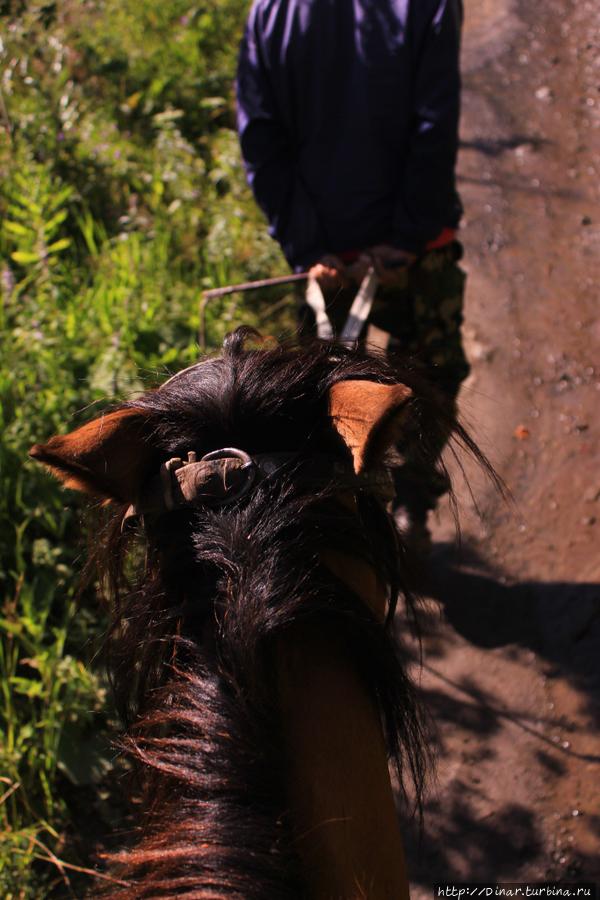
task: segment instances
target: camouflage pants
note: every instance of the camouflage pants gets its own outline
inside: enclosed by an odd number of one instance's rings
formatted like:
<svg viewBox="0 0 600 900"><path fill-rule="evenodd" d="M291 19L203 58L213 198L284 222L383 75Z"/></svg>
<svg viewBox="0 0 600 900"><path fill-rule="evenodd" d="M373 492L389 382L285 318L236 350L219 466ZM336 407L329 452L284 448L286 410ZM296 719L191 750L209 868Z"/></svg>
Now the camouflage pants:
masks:
<svg viewBox="0 0 600 900"><path fill-rule="evenodd" d="M404 272L404 281L392 288L379 288L375 299L364 338L366 344L409 357L411 361L437 389L449 415L453 415L460 386L469 373L469 365L463 351L461 333L464 291L466 276L457 263L462 254L460 245L455 243L446 247L430 251ZM425 517L428 510L435 507L437 500L447 489L447 483L436 464L449 436L441 431L424 458L417 441L408 436L399 447L404 463L396 471L397 505L406 507L414 517ZM355 293L353 289L344 289L326 297L327 312L336 334L341 332ZM314 317L311 308L303 304L299 307L301 332L314 334Z"/></svg>

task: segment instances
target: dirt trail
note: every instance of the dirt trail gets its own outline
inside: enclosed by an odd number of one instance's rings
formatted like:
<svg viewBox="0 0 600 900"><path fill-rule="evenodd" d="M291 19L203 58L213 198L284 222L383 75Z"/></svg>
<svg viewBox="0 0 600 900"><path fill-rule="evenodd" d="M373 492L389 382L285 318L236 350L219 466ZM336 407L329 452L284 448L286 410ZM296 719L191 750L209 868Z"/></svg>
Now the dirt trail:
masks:
<svg viewBox="0 0 600 900"><path fill-rule="evenodd" d="M472 473L483 518L476 517L469 495L463 488L463 549L459 558L450 546L451 522L443 509L436 526L435 571L424 644L423 693L438 725L438 783L427 804L425 833L419 853L413 837L409 849L414 897L430 897L433 881L600 880L600 416L600 303L600 6L594 2L505 3L467 0L460 186L466 209L464 240L469 281L464 335L474 370L460 397L463 415L513 493L515 505L509 509Z"/></svg>

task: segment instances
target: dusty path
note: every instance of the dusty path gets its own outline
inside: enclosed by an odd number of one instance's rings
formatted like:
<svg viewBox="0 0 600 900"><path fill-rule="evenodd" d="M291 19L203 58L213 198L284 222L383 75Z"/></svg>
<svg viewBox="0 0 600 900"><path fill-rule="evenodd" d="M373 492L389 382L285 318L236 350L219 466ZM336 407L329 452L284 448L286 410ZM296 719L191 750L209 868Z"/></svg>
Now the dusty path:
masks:
<svg viewBox="0 0 600 900"><path fill-rule="evenodd" d="M484 485L477 491L484 518L478 519L464 490L463 549L460 559L449 547L450 523L443 510L436 528L435 576L424 648L423 692L438 725L438 783L427 804L425 833L419 853L413 839L409 851L414 897L430 896L433 881L600 880L600 416L600 6L595 2L507 3L467 0L464 58L464 106L459 174L467 221L463 234L469 278L465 336L474 370L461 397L463 415L514 494L515 508L509 509Z"/></svg>

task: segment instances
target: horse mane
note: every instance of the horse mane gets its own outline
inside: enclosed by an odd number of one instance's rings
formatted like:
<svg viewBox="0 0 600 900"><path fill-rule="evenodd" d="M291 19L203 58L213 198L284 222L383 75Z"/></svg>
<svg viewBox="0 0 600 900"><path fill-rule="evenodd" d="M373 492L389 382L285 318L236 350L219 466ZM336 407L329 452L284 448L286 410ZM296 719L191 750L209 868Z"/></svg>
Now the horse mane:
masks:
<svg viewBox="0 0 600 900"><path fill-rule="evenodd" d="M420 811L427 763L426 728L391 621L401 595L411 613L415 603L404 549L383 505L368 492L358 490L346 447L327 425L327 393L334 383L348 378L407 384L414 389L411 412L425 455L439 433L452 429L460 442L481 458L473 443L413 371L386 360L320 342L299 348L284 344L271 349L247 349L248 329L239 329L225 341L222 355L208 359L134 402L148 414L154 448L162 461L194 449L204 453L229 445L251 453L295 451L297 458L277 478L265 480L242 500L229 507L178 510L146 522L144 533L121 530L124 507L115 508L97 559L110 586L112 621L107 648L108 666L118 706L127 728L122 747L132 761L143 819L131 847L112 856L113 871L122 884L109 889L114 900L169 897L274 900L305 897L305 886L296 854L285 789L286 767L273 665L274 641L296 624L314 624L331 637L352 660L379 708L390 758L401 785L410 785ZM324 548L362 558L376 569L389 594L389 616L382 625L357 595L321 562ZM301 462L326 451L348 464L313 489L296 473ZM338 501L346 491L356 492L358 514Z"/></svg>

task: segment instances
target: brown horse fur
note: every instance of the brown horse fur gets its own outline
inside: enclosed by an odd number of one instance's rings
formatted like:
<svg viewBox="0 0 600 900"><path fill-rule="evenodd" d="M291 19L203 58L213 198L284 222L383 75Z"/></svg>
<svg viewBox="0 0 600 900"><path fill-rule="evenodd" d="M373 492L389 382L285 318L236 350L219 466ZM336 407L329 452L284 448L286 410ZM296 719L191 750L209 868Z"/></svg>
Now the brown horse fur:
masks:
<svg viewBox="0 0 600 900"><path fill-rule="evenodd" d="M106 565L112 587L113 621L109 643L109 668L127 731L124 745L134 762L142 797L142 816L136 840L112 860L114 874L124 883L109 895L115 898L235 898L241 900L393 898L406 895L407 884L387 765L388 755L402 783L411 778L419 805L427 755L420 713L390 624L400 592L412 603L403 575L404 553L384 504L366 488L359 476L380 466L408 416L425 454L450 429L475 453L471 440L418 385L414 376L381 359L322 343L300 348L246 349L249 329L239 329L225 341L222 355L182 372L163 387L31 452L67 485L103 499L114 510L106 543ZM138 535L120 529L124 511L165 460L195 450L199 455L230 445L251 453L292 452L294 459L231 506L179 510L146 519ZM306 478L307 464L318 453L340 462L327 478ZM143 539L147 552L130 554L124 575L128 545Z"/></svg>

